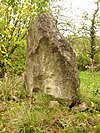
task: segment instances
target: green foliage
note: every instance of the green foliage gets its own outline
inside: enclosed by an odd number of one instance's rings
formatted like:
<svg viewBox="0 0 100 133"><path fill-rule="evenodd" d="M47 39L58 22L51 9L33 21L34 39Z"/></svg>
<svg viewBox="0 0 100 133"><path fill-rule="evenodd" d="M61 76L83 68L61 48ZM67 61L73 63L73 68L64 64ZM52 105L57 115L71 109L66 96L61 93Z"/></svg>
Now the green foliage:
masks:
<svg viewBox="0 0 100 133"><path fill-rule="evenodd" d="M7 69L8 71L10 67L13 68L12 70L17 73L20 73L24 70L25 66L25 62L24 64L25 58L25 51L26 41L25 43L26 38L25 38L29 24L35 17L38 13L41 13L46 11L49 10L49 0L41 0L43 1L37 0L22 0L24 1L18 0L2 0L0 6L0 29L1 33L0 34L0 75L4 76L3 73L7 72ZM22 56L24 57L21 57Z"/></svg>
<svg viewBox="0 0 100 133"><path fill-rule="evenodd" d="M19 74L23 73L23 72L25 69L26 64L25 66L26 58L26 44L25 46L26 42L24 39L22 42L21 40L20 47L16 48L16 49L13 54L12 57L11 67L9 68L8 69L10 73L11 75L11 73L14 74L21 75Z"/></svg>
<svg viewBox="0 0 100 133"><path fill-rule="evenodd" d="M81 37L73 35L72 36L70 35L69 34L68 39L69 41L76 53L77 58L77 62L79 70L89 70L93 69L91 67L91 60L90 56L91 50L90 38L87 36L79 36ZM99 47L100 43L99 41L99 37L96 37L96 44L95 48L97 52L94 54L94 70L99 71L100 69L100 60Z"/></svg>

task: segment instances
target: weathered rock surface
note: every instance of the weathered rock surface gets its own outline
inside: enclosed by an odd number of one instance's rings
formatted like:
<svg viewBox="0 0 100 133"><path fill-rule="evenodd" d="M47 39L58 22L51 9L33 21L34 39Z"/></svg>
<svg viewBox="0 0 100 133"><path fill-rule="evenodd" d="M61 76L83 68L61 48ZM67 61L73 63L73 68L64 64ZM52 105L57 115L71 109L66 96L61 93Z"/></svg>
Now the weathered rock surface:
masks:
<svg viewBox="0 0 100 133"><path fill-rule="evenodd" d="M76 62L76 57L74 51L65 39L59 32L57 28L57 22L53 16L49 13L43 13L45 14L40 14L30 25L30 27L28 31L27 40L27 54L26 69L26 73L25 78L26 86L30 93L41 90L50 95L54 96L56 98L60 98L65 99L69 101L73 101L77 96L79 92L79 77Z"/></svg>

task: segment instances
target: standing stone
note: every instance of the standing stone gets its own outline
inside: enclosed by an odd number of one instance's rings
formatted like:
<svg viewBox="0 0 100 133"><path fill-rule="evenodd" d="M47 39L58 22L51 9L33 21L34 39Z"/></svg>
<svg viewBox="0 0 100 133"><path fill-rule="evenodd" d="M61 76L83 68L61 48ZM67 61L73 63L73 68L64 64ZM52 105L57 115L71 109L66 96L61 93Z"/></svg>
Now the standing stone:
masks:
<svg viewBox="0 0 100 133"><path fill-rule="evenodd" d="M53 16L49 13L45 13L37 16L37 17L30 25L30 27L28 31L27 40L27 53L26 60L27 58L26 65L26 73L25 78L26 86L31 96L33 91L34 92L35 92L40 90L44 92L57 98L65 99L67 101L72 101L78 96L79 90L79 78L77 66L76 62L76 58L75 54L73 50L69 44L57 29L57 22Z"/></svg>

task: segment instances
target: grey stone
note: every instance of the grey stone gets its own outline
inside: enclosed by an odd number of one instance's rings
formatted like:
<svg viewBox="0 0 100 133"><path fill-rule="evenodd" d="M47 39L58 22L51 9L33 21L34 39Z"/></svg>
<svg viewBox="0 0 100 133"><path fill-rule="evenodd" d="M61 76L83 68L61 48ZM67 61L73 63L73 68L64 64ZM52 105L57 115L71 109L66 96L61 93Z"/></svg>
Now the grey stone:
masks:
<svg viewBox="0 0 100 133"><path fill-rule="evenodd" d="M34 92L36 91L34 90L43 91L49 95L51 95L55 97L56 98L60 98L65 100L69 102L75 100L79 93L79 84L80 86L79 77L76 61L76 56L72 48L66 40L58 30L57 27L57 22L51 13L45 13L37 16L36 18L30 25L27 36L27 44L26 69L25 82L28 92L29 90L29 92L31 96L33 91Z"/></svg>
<svg viewBox="0 0 100 133"><path fill-rule="evenodd" d="M81 112L85 111L89 109L88 104L85 102L83 102L73 107L72 110L74 112Z"/></svg>
<svg viewBox="0 0 100 133"><path fill-rule="evenodd" d="M59 107L59 102L57 101L50 101L49 106L49 108L55 108Z"/></svg>

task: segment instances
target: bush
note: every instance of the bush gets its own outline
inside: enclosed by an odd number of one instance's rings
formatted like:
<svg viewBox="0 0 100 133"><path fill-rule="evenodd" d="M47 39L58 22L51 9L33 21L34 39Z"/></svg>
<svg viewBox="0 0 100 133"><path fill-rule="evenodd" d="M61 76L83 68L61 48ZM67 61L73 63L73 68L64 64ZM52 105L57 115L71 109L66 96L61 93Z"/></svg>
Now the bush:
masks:
<svg viewBox="0 0 100 133"><path fill-rule="evenodd" d="M20 46L17 48L12 56L11 63L11 67L9 67L8 71L13 74L21 75L20 74L24 72L22 71L25 71L26 57L26 41L24 41L26 40L22 41Z"/></svg>
<svg viewBox="0 0 100 133"><path fill-rule="evenodd" d="M77 62L79 70L85 70L89 69L90 64L90 60L89 57L85 56L87 55L81 55L81 54L77 56Z"/></svg>

